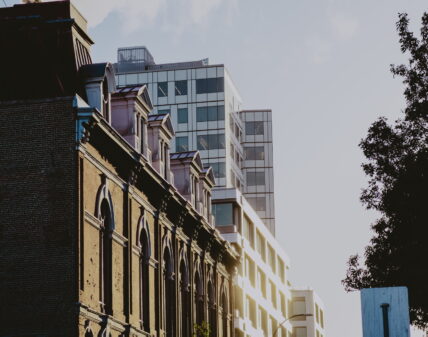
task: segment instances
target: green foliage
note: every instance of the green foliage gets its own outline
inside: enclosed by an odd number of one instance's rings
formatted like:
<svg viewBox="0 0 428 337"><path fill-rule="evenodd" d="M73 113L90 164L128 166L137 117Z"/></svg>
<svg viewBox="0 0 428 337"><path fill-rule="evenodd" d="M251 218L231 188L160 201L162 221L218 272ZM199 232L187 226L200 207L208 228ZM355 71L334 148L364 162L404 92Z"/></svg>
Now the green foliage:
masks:
<svg viewBox="0 0 428 337"><path fill-rule="evenodd" d="M193 337L210 337L210 328L209 323L205 322L207 321L202 321L201 325L195 324L194 325L194 330Z"/></svg>
<svg viewBox="0 0 428 337"><path fill-rule="evenodd" d="M402 118L391 124L383 117L374 122L369 129L367 137L361 141L360 146L367 160L362 166L369 179L368 185L361 194L361 201L367 208L379 211L381 216L372 226L374 235L365 250L363 266L357 254L349 259L346 278L342 281L347 291L370 287L393 286L407 286L409 290L410 312L412 324L421 328L428 328L428 300L427 271L428 246L427 242L428 234L428 13L423 14L420 38L415 37L409 30L409 22L407 14L400 14L397 27L402 52L409 55L409 65L391 66L392 75L402 77L405 85L404 95L407 103Z"/></svg>

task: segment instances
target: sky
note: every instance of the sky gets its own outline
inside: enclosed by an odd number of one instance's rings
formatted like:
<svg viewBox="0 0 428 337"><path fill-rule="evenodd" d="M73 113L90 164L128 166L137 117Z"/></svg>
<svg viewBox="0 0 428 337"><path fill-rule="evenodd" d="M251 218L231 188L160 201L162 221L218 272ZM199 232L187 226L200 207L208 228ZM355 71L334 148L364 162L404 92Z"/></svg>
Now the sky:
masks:
<svg viewBox="0 0 428 337"><path fill-rule="evenodd" d="M148 46L157 63L195 60L209 58L211 64L222 63L227 67L244 101L244 108L271 108L273 112L274 150L277 238L291 259L290 277L294 286L312 286L323 300L326 310L326 337L358 337L362 336L359 293L346 293L341 283L346 271L346 262L351 254L362 253L372 234L369 227L378 215L365 209L359 201L359 195L367 180L362 171L361 164L364 160L358 144L372 122L381 115L395 121L404 107L401 78L394 78L389 70L390 65L405 62L406 56L401 55L395 25L398 13L409 12L412 28L418 29L423 11L428 9L426 0L264 0L75 0L74 2L89 21L90 34L96 43L93 48L94 61L116 61L117 47L140 45ZM18 1L4 0L10 5Z"/></svg>

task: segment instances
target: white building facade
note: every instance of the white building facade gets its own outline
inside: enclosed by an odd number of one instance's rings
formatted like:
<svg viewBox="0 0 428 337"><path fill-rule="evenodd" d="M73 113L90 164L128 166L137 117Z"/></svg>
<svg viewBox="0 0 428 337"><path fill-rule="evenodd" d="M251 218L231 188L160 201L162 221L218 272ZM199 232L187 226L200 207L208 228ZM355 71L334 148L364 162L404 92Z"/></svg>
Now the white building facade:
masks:
<svg viewBox="0 0 428 337"><path fill-rule="evenodd" d="M293 337L325 337L325 321L324 306L322 301L313 289L298 289L296 288L291 290L292 294L292 304L290 308L290 317L296 315L291 321L293 328ZM302 314L310 314L311 316L306 317Z"/></svg>
<svg viewBox="0 0 428 337"><path fill-rule="evenodd" d="M286 320L289 316L292 296L290 285L288 281L289 259L277 241L240 191L234 188L213 190L213 212L216 217L216 227L222 234L241 254L241 263L235 281L234 289L235 303L234 324L236 337L270 337L274 335L278 337L292 337L292 327L291 322Z"/></svg>

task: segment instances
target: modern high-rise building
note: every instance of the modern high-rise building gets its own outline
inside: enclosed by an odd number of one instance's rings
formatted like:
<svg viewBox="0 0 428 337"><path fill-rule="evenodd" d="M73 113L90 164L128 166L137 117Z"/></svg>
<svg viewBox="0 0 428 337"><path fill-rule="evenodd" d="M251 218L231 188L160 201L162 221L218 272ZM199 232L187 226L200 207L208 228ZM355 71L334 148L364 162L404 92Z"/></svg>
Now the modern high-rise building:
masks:
<svg viewBox="0 0 428 337"><path fill-rule="evenodd" d="M244 135L241 142L244 152L244 161L242 165L243 174L246 178L246 183L244 187L244 195L268 228L275 234L275 218L274 185L273 162L272 110L267 109L265 110L244 110L240 111L240 117L244 126Z"/></svg>
<svg viewBox="0 0 428 337"><path fill-rule="evenodd" d="M176 137L172 142L172 152L199 151L204 166L213 168L216 181L212 194L213 212L216 227L240 254L241 263L234 281L234 303L233 324L235 337L323 337L312 333L310 322L316 319L306 315L303 324L295 327L290 319L294 311L292 286L288 280L289 259L275 237L272 113L269 109L250 110L244 109L239 93L223 64L210 65L208 59L188 62L157 64L146 47L130 47L118 49L118 62L115 66L118 87L129 87L146 84L154 107L154 114L170 114ZM304 314L316 313L316 308L308 307Z"/></svg>
<svg viewBox="0 0 428 337"><path fill-rule="evenodd" d="M212 166L216 179L216 188L236 188L241 191L272 233L275 233L272 149L272 127L271 122L272 114L270 110L244 110L241 98L224 64L210 65L207 59L197 61L161 64L156 64L152 55L146 47L118 48L118 61L115 65L117 83L119 87L147 84L156 113L170 113L176 135L172 145L172 152L199 150L204 166Z"/></svg>

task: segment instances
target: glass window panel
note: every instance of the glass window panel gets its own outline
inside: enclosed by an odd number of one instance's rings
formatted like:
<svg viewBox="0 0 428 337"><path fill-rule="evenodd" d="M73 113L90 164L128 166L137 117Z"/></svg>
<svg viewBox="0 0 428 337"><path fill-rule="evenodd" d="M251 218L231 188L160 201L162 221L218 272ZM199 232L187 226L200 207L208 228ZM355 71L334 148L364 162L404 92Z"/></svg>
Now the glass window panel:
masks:
<svg viewBox="0 0 428 337"><path fill-rule="evenodd" d="M219 147L219 139L217 134L211 134L213 135L208 135L209 148L212 149L218 149Z"/></svg>
<svg viewBox="0 0 428 337"><path fill-rule="evenodd" d="M266 199L263 197L249 197L247 199L251 206L257 211L265 211L266 209Z"/></svg>
<svg viewBox="0 0 428 337"><path fill-rule="evenodd" d="M210 163L205 166L206 167L212 167L214 175L217 178L224 178L225 176L225 163L223 162L213 162L215 163Z"/></svg>
<svg viewBox="0 0 428 337"><path fill-rule="evenodd" d="M188 109L186 108L178 108L178 117L177 115L178 122L179 124L183 124L188 123Z"/></svg>
<svg viewBox="0 0 428 337"><path fill-rule="evenodd" d="M197 138L197 149L200 150L207 150L209 149L208 144L208 135L198 135Z"/></svg>
<svg viewBox="0 0 428 337"><path fill-rule="evenodd" d="M207 107L207 120L210 121L217 121L218 119L217 110L217 106L211 106Z"/></svg>
<svg viewBox="0 0 428 337"><path fill-rule="evenodd" d="M256 121L258 122L254 122L254 129L255 135L263 135L264 133L264 123L260 121Z"/></svg>
<svg viewBox="0 0 428 337"><path fill-rule="evenodd" d="M258 147L246 147L245 149L246 159L249 160L264 160L264 147L262 146Z"/></svg>
<svg viewBox="0 0 428 337"><path fill-rule="evenodd" d="M217 177L220 178L224 178L226 175L225 162L219 162L218 164Z"/></svg>
<svg viewBox="0 0 428 337"><path fill-rule="evenodd" d="M167 97L168 95L168 82L159 82L158 85L158 97Z"/></svg>
<svg viewBox="0 0 428 337"><path fill-rule="evenodd" d="M217 77L217 92L223 92L224 90L224 79L223 77L219 77L218 79Z"/></svg>
<svg viewBox="0 0 428 337"><path fill-rule="evenodd" d="M187 80L182 80L180 81L175 81L175 95L178 96L183 95L187 95Z"/></svg>
<svg viewBox="0 0 428 337"><path fill-rule="evenodd" d="M176 137L176 152L182 152L187 151L189 150L188 145L188 138L187 136L183 136L181 137Z"/></svg>
<svg viewBox="0 0 428 337"><path fill-rule="evenodd" d="M245 125L245 131L247 135L254 135L254 122L246 122Z"/></svg>
<svg viewBox="0 0 428 337"><path fill-rule="evenodd" d="M210 135L198 135L197 138L197 144L198 150L205 150L220 149L224 149L225 147L225 138L224 134L212 134Z"/></svg>
<svg viewBox="0 0 428 337"><path fill-rule="evenodd" d="M213 204L213 213L215 217L215 222L216 226L222 226L233 225L233 207L232 203L226 203L222 204Z"/></svg>
<svg viewBox="0 0 428 337"><path fill-rule="evenodd" d="M218 145L219 143L219 147L217 148L221 149L225 149L226 144L225 143L225 135L223 134L219 134L218 136L219 140Z"/></svg>
<svg viewBox="0 0 428 337"><path fill-rule="evenodd" d="M245 130L247 135L263 135L264 133L264 123L261 121L257 121L255 122L246 122L245 125Z"/></svg>
<svg viewBox="0 0 428 337"><path fill-rule="evenodd" d="M169 108L167 109L158 109L158 114L170 114L170 110Z"/></svg>
<svg viewBox="0 0 428 337"><path fill-rule="evenodd" d="M217 92L217 78L208 78L210 79L206 79L207 83L206 85L207 91L207 93L212 93Z"/></svg>
<svg viewBox="0 0 428 337"><path fill-rule="evenodd" d="M265 173L263 172L247 172L247 184L248 186L265 185Z"/></svg>
<svg viewBox="0 0 428 337"><path fill-rule="evenodd" d="M196 93L199 94L208 93L223 92L224 90L224 79L223 77L218 77L220 78L199 79L196 80Z"/></svg>
<svg viewBox="0 0 428 337"><path fill-rule="evenodd" d="M218 105L218 120L224 120L225 118L225 110L224 105L220 105L219 107Z"/></svg>
<svg viewBox="0 0 428 337"><path fill-rule="evenodd" d="M197 122L206 122L207 120L207 107L197 107L196 110L196 118Z"/></svg>
<svg viewBox="0 0 428 337"><path fill-rule="evenodd" d="M196 93L199 94L205 93L207 92L206 85L206 79L197 79L196 82Z"/></svg>

